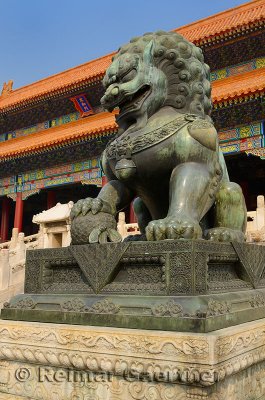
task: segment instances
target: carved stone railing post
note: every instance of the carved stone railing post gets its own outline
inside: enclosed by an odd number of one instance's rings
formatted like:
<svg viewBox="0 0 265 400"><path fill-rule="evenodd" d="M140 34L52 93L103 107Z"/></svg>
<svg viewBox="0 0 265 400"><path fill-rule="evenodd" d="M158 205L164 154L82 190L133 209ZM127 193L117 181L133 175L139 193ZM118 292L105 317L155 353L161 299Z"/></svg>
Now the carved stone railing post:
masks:
<svg viewBox="0 0 265 400"><path fill-rule="evenodd" d="M125 214L124 212L120 212L118 216L118 220L117 229L119 233L120 233L123 238L127 236L126 225L125 218Z"/></svg>
<svg viewBox="0 0 265 400"><path fill-rule="evenodd" d="M7 289L9 285L10 272L9 257L9 250L7 249L1 249L0 252L0 291L3 291Z"/></svg>
<svg viewBox="0 0 265 400"><path fill-rule="evenodd" d="M123 239L130 235L136 235L140 233L139 228L137 223L134 223L126 224L125 218L125 214L124 212L120 212L119 214L117 228L118 232L119 232Z"/></svg>
<svg viewBox="0 0 265 400"><path fill-rule="evenodd" d="M257 197L257 206L256 211L251 211L247 213L248 218L246 235L247 237L247 241L250 242L254 242L258 244L264 244L265 246L265 206L264 197L265 196L261 195Z"/></svg>
<svg viewBox="0 0 265 400"><path fill-rule="evenodd" d="M10 248L15 248L17 244L18 238L18 228L13 228L12 231L12 236L10 242Z"/></svg>
<svg viewBox="0 0 265 400"><path fill-rule="evenodd" d="M257 197L257 211L256 209L257 215L257 228L258 230L262 229L265 225L265 208L264 197L265 196L261 195Z"/></svg>

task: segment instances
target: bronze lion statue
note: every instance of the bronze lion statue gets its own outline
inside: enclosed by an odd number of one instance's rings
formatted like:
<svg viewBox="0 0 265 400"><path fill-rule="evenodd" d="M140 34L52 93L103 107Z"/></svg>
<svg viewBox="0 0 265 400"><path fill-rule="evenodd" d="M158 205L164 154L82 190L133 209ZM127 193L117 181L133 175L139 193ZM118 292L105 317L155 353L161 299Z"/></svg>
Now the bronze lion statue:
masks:
<svg viewBox="0 0 265 400"><path fill-rule="evenodd" d="M134 206L141 232L146 235L146 240L185 239L198 239L202 238L219 241L243 241L246 224L246 206L240 186L229 181L226 165L218 144L218 136L210 116L212 106L209 66L205 65L202 50L177 33L160 31L135 38L119 49L106 73L103 82L105 93L101 101L104 107L110 111L119 107L119 113L116 118L119 128L118 134L107 146L102 156L102 168L109 181L95 199L89 198L77 201L72 210L72 244L94 242L119 241L120 237L115 230L115 215L134 199Z"/></svg>

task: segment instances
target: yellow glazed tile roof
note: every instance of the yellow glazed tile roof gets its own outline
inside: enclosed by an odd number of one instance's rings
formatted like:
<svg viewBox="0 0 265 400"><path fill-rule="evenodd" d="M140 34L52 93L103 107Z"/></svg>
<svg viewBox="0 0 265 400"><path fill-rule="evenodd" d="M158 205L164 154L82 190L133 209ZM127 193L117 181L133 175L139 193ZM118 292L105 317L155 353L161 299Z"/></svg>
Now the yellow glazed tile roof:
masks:
<svg viewBox="0 0 265 400"><path fill-rule="evenodd" d="M8 110L49 94L70 88L74 88L81 83L87 83L99 79L104 75L105 71L111 62L111 58L116 53L112 53L78 66L20 88L13 91L9 94L5 96L0 96L0 111ZM193 23L176 29L180 33L190 40L196 43L202 39L209 38L239 27L247 25L254 22L264 20L265 16L265 0L254 0L249 2Z"/></svg>
<svg viewBox="0 0 265 400"><path fill-rule="evenodd" d="M103 77L108 66L110 65L113 54L110 54L103 57L90 61L86 63L51 76L23 87L16 89L6 96L0 96L0 110L4 110L16 105L21 104L57 91L70 87L74 88L74 86L84 82L89 82L97 79Z"/></svg>
<svg viewBox="0 0 265 400"><path fill-rule="evenodd" d="M259 92L264 91L265 87L265 67L258 69L235 76L233 76L220 80L214 81L212 84L212 97L213 103L217 103L221 101L251 94Z"/></svg>
<svg viewBox="0 0 265 400"><path fill-rule="evenodd" d="M26 136L17 138L0 143L0 160L5 159L11 156L22 155L34 151L40 151L47 147L56 146L68 142L77 141L84 137L90 137L92 138L97 137L106 132L113 132L117 130L117 125L113 114L106 112L95 115L56 127L48 129Z"/></svg>
<svg viewBox="0 0 265 400"><path fill-rule="evenodd" d="M195 22L176 29L174 30L181 34L189 40L196 43L203 39L213 37L243 26L247 26L249 23L253 23L259 21L264 20L265 16L265 0L254 0L231 9L229 9L214 15Z"/></svg>
<svg viewBox="0 0 265 400"><path fill-rule="evenodd" d="M92 138L103 135L107 132L116 132L117 126L115 119L115 112L112 113L104 112L63 125L45 130L37 133L3 142L0 142L0 160L32 152L33 151L39 151L52 146L57 146L61 144L78 140L85 137ZM213 103L217 103L223 100L227 100L263 91L265 86L265 68L248 72L240 75L227 78L218 81L214 81L212 85L212 95Z"/></svg>

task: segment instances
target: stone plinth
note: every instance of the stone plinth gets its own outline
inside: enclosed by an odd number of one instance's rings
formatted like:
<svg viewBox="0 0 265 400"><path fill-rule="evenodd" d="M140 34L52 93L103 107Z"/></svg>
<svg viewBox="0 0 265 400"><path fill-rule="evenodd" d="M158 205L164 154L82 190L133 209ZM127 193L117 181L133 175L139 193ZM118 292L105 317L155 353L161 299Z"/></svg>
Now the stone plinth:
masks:
<svg viewBox="0 0 265 400"><path fill-rule="evenodd" d="M35 250L27 252L25 289L25 294L17 296L5 304L0 317L7 320L74 324L123 328L149 329L204 333L260 319L265 318L265 247L241 243L213 243L201 240L193 241L176 240L161 242L131 242L83 245L75 245L64 248Z"/></svg>
<svg viewBox="0 0 265 400"><path fill-rule="evenodd" d="M265 393L265 319L244 324L205 334L167 332L163 331L150 331L114 328L84 327L71 325L47 324L24 322L0 321L0 399L57 400L178 400L194 399L221 400L253 400L264 399Z"/></svg>

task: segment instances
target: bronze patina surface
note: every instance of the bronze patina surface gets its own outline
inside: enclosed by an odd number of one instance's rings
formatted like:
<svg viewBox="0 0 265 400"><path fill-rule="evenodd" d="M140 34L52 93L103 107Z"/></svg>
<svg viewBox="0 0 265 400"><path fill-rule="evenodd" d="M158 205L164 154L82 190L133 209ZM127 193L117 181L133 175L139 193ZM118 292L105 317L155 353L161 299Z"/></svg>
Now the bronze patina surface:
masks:
<svg viewBox="0 0 265 400"><path fill-rule="evenodd" d="M103 83L106 90L101 102L108 111L119 108L117 119L119 127L118 135L109 143L102 156L102 166L109 182L102 189L96 199L89 198L76 202L71 213L72 223L72 244L116 242L122 239L113 230L116 214L136 198L134 204L141 232L146 235L147 241L156 241L168 239L198 239L203 238L215 241L244 241L244 232L246 224L246 207L240 186L229 181L226 165L218 144L218 137L210 116L212 105L211 100L210 71L204 60L201 49L189 42L178 33L161 31L154 33L149 33L134 39L119 49L106 73ZM111 218L99 223L101 213L109 214ZM93 223L87 224L87 214Z"/></svg>
<svg viewBox="0 0 265 400"><path fill-rule="evenodd" d="M110 111L117 107L120 111L117 120L120 128L117 137L109 143L102 156L102 167L109 181L102 189L96 199L79 200L72 209L72 245L67 248L27 251L25 294L13 298L3 309L1 317L5 319L182 331L207 332L265 317L265 248L243 243L246 220L246 208L241 189L237 184L230 182L223 156L219 148L217 134L210 117L211 105L209 68L204 62L201 50L177 33L156 32L133 39L119 50L104 78L105 93L101 103ZM116 214L135 198L135 209L141 231L140 241L122 241L116 229Z"/></svg>

